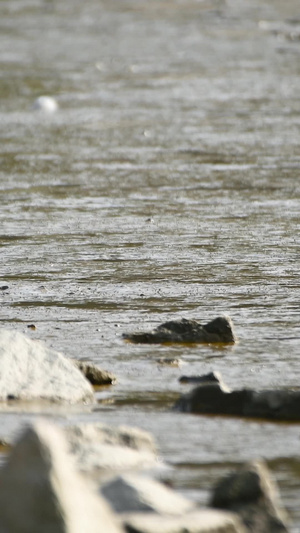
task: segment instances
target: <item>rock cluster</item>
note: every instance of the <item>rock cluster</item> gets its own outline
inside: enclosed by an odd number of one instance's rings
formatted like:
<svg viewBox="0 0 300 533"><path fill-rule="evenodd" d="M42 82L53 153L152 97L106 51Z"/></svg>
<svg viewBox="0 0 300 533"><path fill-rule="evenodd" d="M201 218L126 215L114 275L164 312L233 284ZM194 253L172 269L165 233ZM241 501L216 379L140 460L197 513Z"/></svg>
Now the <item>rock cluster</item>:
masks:
<svg viewBox="0 0 300 533"><path fill-rule="evenodd" d="M120 533L125 531L133 533L212 533L264 533L287 532L287 521L274 483L271 479L265 463L254 463L243 466L241 470L221 480L212 495L210 509L200 509L195 504L159 482L140 474L114 472L110 469L96 481L92 474L83 476L79 468L80 463L70 451L70 436L78 435L89 440L94 429L82 426L64 430L41 420L27 427L18 438L7 461L0 470L0 533L36 533L44 531L48 533ZM124 435L132 435L129 428L111 429L103 427L97 434L106 435L112 446L119 446L124 440ZM152 439L145 434L139 439L139 430L132 430L134 446L152 444Z"/></svg>
<svg viewBox="0 0 300 533"><path fill-rule="evenodd" d="M95 398L92 385L107 385L115 383L116 379L112 373L102 370L92 363L68 359L62 354L48 348L41 342L31 339L18 331L0 329L0 401L14 400L29 401L38 401L42 400L59 403L64 402L71 404L82 402L87 403L94 402Z"/></svg>
<svg viewBox="0 0 300 533"><path fill-rule="evenodd" d="M117 428L98 423L67 425L60 428L41 420L26 427L13 445L10 456L0 471L0 533L125 533L232 533L286 533L288 529L286 515L282 507L276 485L271 479L266 464L258 461L243 465L241 469L221 480L212 494L209 509L199 509L196 504L165 485L149 477L149 472L154 473L162 463L158 458L156 445L151 435L139 429L124 426ZM90 363L73 361L18 332L0 329L0 401L47 401L73 404L94 402L94 393L91 383L110 384L115 380L113 375L102 371ZM222 381L220 374L212 372L203 376L182 376L181 383L198 383L196 388L180 397L175 408L185 412L221 414L291 420L299 420L300 395L298 391L269 390L255 391L250 389L230 390ZM128 335L128 339L134 342L185 342L233 343L235 339L230 319L220 317L203 326L195 321L182 320L165 323L152 332Z"/></svg>

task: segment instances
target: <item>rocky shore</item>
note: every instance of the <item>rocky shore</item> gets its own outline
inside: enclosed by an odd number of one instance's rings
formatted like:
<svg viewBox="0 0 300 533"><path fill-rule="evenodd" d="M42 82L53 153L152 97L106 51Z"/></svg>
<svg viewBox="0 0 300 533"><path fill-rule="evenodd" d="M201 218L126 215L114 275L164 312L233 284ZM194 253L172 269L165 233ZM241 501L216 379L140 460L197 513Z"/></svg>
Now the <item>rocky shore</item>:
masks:
<svg viewBox="0 0 300 533"><path fill-rule="evenodd" d="M264 461L259 460L241 465L240 469L225 476L212 490L208 508L202 508L164 483L163 462L159 459L159 451L151 434L134 427L113 427L99 423L57 425L42 419L23 427L18 437L6 442L11 449L8 458L0 470L0 533L32 533L36 532L59 533L107 532L154 533L276 533L289 531L288 519L281 503L276 483ZM0 402L18 402L24 406L36 401L60 404L93 404L95 397L93 385L114 384L116 377L86 361L73 361L18 332L7 330L0 330ZM224 384L218 371L201 376L181 376L180 382L198 385L178 398L174 409L190 413L261 417L284 420L299 420L300 393L296 391L239 389L232 391ZM169 335L192 342L197 338L215 339L227 339L230 343L235 337L230 320L218 318L205 326L189 321L169 322L146 336L150 339L167 339ZM186 336L189 329L191 337Z"/></svg>

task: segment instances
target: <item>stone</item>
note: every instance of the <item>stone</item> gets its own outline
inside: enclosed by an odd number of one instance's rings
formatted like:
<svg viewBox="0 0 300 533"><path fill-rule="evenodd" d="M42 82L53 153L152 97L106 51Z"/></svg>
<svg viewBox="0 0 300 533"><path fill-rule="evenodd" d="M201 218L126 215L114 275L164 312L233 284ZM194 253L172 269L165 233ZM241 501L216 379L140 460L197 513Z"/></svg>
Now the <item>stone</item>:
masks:
<svg viewBox="0 0 300 533"><path fill-rule="evenodd" d="M98 367L93 363L79 360L72 360L75 365L83 374L90 383L95 386L110 385L116 382L116 378L113 374L102 369Z"/></svg>
<svg viewBox="0 0 300 533"><path fill-rule="evenodd" d="M181 515L195 507L195 504L161 483L148 477L129 473L131 474L120 475L106 482L101 488L101 493L107 500L111 506L117 513L132 512L151 512L163 515Z"/></svg>
<svg viewBox="0 0 300 533"><path fill-rule="evenodd" d="M216 414L241 415L243 412L244 405L249 395L247 390L235 391L230 391L225 385L217 383L210 383L204 382L204 383L193 389L189 392L181 396L175 405L175 409L180 411L193 413L206 414Z"/></svg>
<svg viewBox="0 0 300 533"><path fill-rule="evenodd" d="M111 426L98 422L80 423L66 425L65 421L61 419L61 429L64 433L68 446L69 453L73 455L77 464L77 468L89 477L98 478L108 475L115 475L116 472L129 470L138 471L150 470L155 472L168 468L158 455L156 442L151 434L136 427L122 426ZM20 431L20 419L12 415L7 415L1 426L0 444L11 447ZM32 418L23 413L21 429L31 423Z"/></svg>
<svg viewBox="0 0 300 533"><path fill-rule="evenodd" d="M225 512L209 509L196 511L179 516L163 516L152 513L131 513L123 517L123 523L128 533L247 533L243 525L238 516L232 513Z"/></svg>
<svg viewBox="0 0 300 533"><path fill-rule="evenodd" d="M210 372L210 373L203 375L194 375L190 376L184 375L179 378L179 382L182 383L202 383L200 384L207 383L221 383L222 380L221 375L219 372Z"/></svg>
<svg viewBox="0 0 300 533"><path fill-rule="evenodd" d="M47 96L39 96L34 102L32 106L33 111L37 111L45 113L54 113L58 110L58 106L57 102L53 97Z"/></svg>
<svg viewBox="0 0 300 533"><path fill-rule="evenodd" d="M91 385L69 359L57 352L48 348L41 342L31 339L18 331L0 329L0 402L9 399L27 401L45 400L55 402L67 402L71 404L82 402L94 402L94 393Z"/></svg>
<svg viewBox="0 0 300 533"><path fill-rule="evenodd" d="M121 533L122 529L105 500L98 495L94 487L81 476L76 469L72 457L68 454L64 437L58 428L42 420L26 428L15 445L7 462L0 471L0 533L7 533L103 533Z"/></svg>
<svg viewBox="0 0 300 533"><path fill-rule="evenodd" d="M260 418L267 418L279 420L300 420L300 390L280 389L267 389L265 390L251 390L251 401L249 401L245 404L244 413L245 416Z"/></svg>
<svg viewBox="0 0 300 533"><path fill-rule="evenodd" d="M278 488L276 482L272 480L265 461L253 461L243 465L240 469L224 477L215 487L210 503L212 507L233 512L238 513L244 524L247 531L253 533L283 533L288 531L288 522L286 513L283 508L280 499Z"/></svg>
<svg viewBox="0 0 300 533"><path fill-rule="evenodd" d="M64 428L65 435L69 445L69 451L75 456L80 470L88 474L92 473L94 476L106 474L110 472L155 468L162 463L158 459L156 444L151 434L138 428L124 426L114 427L99 423L85 423L68 426Z"/></svg>
<svg viewBox="0 0 300 533"><path fill-rule="evenodd" d="M251 389L244 388L244 389L231 390L221 382L211 382L205 381L200 385L187 393L182 395L173 407L177 410L184 412L203 414L217 414L257 418L263 418L275 420L300 420L300 391L275 389L258 391Z"/></svg>
<svg viewBox="0 0 300 533"><path fill-rule="evenodd" d="M182 359L175 357L162 357L157 360L157 363L164 366L179 367L182 363Z"/></svg>
<svg viewBox="0 0 300 533"><path fill-rule="evenodd" d="M153 453L157 453L157 448L156 443L152 435L148 432L139 428L130 426L112 426L97 422L95 423L83 423L67 426L64 428L69 440L70 439L77 440L81 442L96 442L109 445L117 445L140 451L143 450Z"/></svg>
<svg viewBox="0 0 300 533"><path fill-rule="evenodd" d="M237 340L233 331L233 327L231 319L225 316L220 316L205 325L201 325L198 321L185 319L170 321L162 324L154 330L147 332L139 332L123 334L123 338L135 343L146 343L150 344L161 343L183 343L187 344L204 343L212 344L219 343L233 343Z"/></svg>

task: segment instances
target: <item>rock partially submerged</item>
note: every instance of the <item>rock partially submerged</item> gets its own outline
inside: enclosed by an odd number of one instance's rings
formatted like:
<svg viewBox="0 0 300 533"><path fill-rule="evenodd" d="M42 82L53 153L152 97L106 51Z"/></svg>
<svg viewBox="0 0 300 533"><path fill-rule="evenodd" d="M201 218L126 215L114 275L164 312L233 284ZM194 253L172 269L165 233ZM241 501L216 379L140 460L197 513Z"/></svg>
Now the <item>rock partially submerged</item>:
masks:
<svg viewBox="0 0 300 533"><path fill-rule="evenodd" d="M182 383L202 383L200 384L207 383L221 383L222 378L219 372L210 372L210 373L203 375L194 375L190 376L184 375L179 378L179 382Z"/></svg>
<svg viewBox="0 0 300 533"><path fill-rule="evenodd" d="M42 400L73 403L82 402L90 402L94 400L94 393L91 385L70 360L59 353L46 347L42 342L33 340L19 332L11 330L0 330L0 401L13 400L33 401Z"/></svg>
<svg viewBox="0 0 300 533"><path fill-rule="evenodd" d="M74 364L83 374L90 383L95 386L110 385L116 382L116 377L111 373L100 368L93 363L79 360L72 360Z"/></svg>
<svg viewBox="0 0 300 533"><path fill-rule="evenodd" d="M0 471L0 513L1 519L0 532L27 533L41 532L54 533L103 533L121 533L122 529L118 524L111 510L105 501L77 471L66 448L66 443L62 434L57 428L41 420L25 430L12 451L8 461Z"/></svg>
<svg viewBox="0 0 300 533"><path fill-rule="evenodd" d="M139 332L123 334L123 338L132 342L137 343L155 344L156 343L206 343L210 344L223 343L234 343L236 340L231 319L225 316L221 316L216 318L205 325L200 324L198 321L185 319L171 321L163 323L154 330L147 332Z"/></svg>
<svg viewBox="0 0 300 533"><path fill-rule="evenodd" d="M50 113L48 114L54 113L58 110L58 106L57 102L53 97L47 96L39 96L34 102L32 106L32 110L37 111L45 113Z"/></svg>
<svg viewBox="0 0 300 533"><path fill-rule="evenodd" d="M288 521L279 496L279 492L276 483L272 480L267 467L263 461L255 461L245 464L237 471L230 474L222 479L215 488L211 500L212 507L233 512L238 514L249 532L266 533L283 533L288 531Z"/></svg>
<svg viewBox="0 0 300 533"><path fill-rule="evenodd" d="M258 418L263 418L279 420L300 420L300 391L287 390L279 389L258 391L250 389L231 390L221 382L211 382L206 381L189 392L181 396L175 405L175 409L184 412L203 414L227 415Z"/></svg>

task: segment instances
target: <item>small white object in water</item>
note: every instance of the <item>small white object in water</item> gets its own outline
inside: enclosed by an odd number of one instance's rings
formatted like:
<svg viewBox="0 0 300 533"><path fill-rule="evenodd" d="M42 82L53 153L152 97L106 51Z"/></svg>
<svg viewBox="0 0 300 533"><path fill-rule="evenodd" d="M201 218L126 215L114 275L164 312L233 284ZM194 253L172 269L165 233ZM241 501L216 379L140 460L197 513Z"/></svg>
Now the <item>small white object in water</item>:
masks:
<svg viewBox="0 0 300 533"><path fill-rule="evenodd" d="M55 99L51 97L47 96L41 96L37 98L33 104L32 109L37 111L41 111L47 113L53 113L58 110L58 105Z"/></svg>

